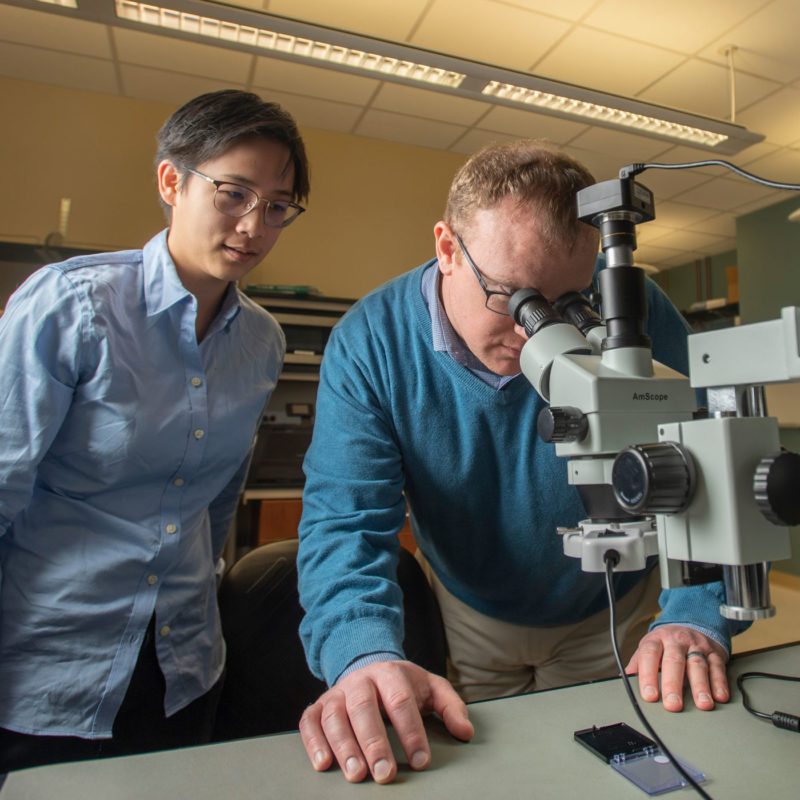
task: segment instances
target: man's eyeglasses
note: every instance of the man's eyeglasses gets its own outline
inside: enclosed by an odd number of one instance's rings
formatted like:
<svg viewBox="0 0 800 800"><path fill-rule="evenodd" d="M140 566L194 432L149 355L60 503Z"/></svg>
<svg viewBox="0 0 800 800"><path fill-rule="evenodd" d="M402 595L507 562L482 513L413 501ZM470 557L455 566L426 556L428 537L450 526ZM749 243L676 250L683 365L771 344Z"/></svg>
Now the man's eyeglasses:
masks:
<svg viewBox="0 0 800 800"><path fill-rule="evenodd" d="M475 274L486 297L485 305L487 309L501 315L510 316L508 308L510 298L512 293L488 290L481 272L479 270L472 259L459 235L453 232L461 250L467 262Z"/></svg>
<svg viewBox="0 0 800 800"><path fill-rule="evenodd" d="M251 211L260 203L264 203L265 207L263 220L266 227L281 228L286 227L305 211L303 207L293 202L282 200L269 200L260 197L257 193L250 189L236 184L213 179L190 168L185 168L188 172L213 184L215 188L215 192L213 201L215 208L225 215L232 217L243 217Z"/></svg>

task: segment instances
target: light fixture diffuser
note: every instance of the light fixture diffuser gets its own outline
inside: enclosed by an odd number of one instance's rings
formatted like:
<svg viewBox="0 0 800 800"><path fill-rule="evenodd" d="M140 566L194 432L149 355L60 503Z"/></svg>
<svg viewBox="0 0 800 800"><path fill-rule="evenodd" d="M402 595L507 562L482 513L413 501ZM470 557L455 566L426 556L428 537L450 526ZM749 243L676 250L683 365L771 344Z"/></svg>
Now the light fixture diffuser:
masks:
<svg viewBox="0 0 800 800"><path fill-rule="evenodd" d="M612 124L635 129L642 133L654 133L703 146L716 147L728 139L727 135L695 127L578 99L513 85L491 81L482 89L483 94L508 100L512 102L549 109L568 115L584 118L588 121L601 121Z"/></svg>
<svg viewBox="0 0 800 800"><path fill-rule="evenodd" d="M465 78L464 74L394 57L267 29L243 25L214 18L129 0L115 0L117 15L122 19L162 28L240 44L261 49L377 73L387 76L392 75L410 80L457 88Z"/></svg>

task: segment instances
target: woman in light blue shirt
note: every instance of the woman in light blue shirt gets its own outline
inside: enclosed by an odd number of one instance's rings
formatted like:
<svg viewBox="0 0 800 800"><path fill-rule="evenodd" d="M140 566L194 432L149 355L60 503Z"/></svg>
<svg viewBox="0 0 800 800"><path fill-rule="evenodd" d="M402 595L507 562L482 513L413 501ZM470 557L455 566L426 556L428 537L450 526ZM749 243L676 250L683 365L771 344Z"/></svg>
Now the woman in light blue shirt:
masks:
<svg viewBox="0 0 800 800"><path fill-rule="evenodd" d="M263 259L285 227L304 210L297 203L309 195L305 149L293 119L278 106L241 91L227 90L197 97L176 111L160 130L156 167L159 194L170 225L139 250L84 256L41 268L11 297L0 326L0 773L35 764L199 743L208 738L224 664L224 650L216 602L216 585L223 547L245 477L257 425L281 369L286 342L276 321L235 287Z"/></svg>

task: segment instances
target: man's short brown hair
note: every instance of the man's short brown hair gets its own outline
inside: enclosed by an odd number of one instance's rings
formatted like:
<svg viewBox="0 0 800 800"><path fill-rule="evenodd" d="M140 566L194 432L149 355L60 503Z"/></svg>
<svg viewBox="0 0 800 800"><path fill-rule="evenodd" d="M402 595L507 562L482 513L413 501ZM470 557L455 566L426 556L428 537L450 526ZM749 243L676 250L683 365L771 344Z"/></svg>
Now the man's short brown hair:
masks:
<svg viewBox="0 0 800 800"><path fill-rule="evenodd" d="M501 144L490 144L469 158L457 173L450 188L444 219L451 228L457 230L469 224L476 210L492 208L509 195L515 198L521 203L536 210L541 232L549 247L564 246L571 250L578 239L590 234L595 229L577 220L576 192L596 182L594 177L581 163L542 140L525 139Z"/></svg>

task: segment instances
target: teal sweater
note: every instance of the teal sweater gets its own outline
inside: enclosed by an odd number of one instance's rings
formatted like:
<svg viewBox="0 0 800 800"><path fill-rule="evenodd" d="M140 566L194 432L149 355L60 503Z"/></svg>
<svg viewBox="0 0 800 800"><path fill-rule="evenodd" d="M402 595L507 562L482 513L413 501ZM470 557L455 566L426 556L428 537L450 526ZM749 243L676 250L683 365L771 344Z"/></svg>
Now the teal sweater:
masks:
<svg viewBox="0 0 800 800"><path fill-rule="evenodd" d="M566 461L536 435L537 417L544 403L524 376L517 376L498 392L443 352L433 351L430 316L420 290L421 276L428 263L387 283L354 305L332 332L322 364L313 440L303 465L306 475L298 561L301 602L306 612L300 632L312 670L331 684L355 658L381 650L402 655L402 598L395 579L398 539L408 502L416 542L446 588L464 603L488 616L522 625L551 626L577 622L607 607L603 575L581 572L579 560L564 556L557 526L573 526L586 516L576 490L567 483ZM718 611L723 589L717 584L661 593L663 611L657 623L689 622L728 647L731 630ZM654 359L687 374L686 324L659 288L648 279L648 332L653 339ZM644 576L644 572L616 574L616 594L622 596Z"/></svg>

